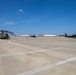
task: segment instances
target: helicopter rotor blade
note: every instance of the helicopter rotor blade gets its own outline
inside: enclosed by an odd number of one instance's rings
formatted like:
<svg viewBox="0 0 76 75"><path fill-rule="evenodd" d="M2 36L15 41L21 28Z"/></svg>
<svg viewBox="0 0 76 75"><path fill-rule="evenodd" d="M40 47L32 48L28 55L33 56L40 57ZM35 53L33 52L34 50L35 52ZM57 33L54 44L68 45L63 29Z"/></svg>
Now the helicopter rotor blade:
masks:
<svg viewBox="0 0 76 75"><path fill-rule="evenodd" d="M0 32L6 32L11 34L15 36L16 36L13 32L4 30L0 30Z"/></svg>
<svg viewBox="0 0 76 75"><path fill-rule="evenodd" d="M8 33L13 34L11 35L17 36L12 32L8 31Z"/></svg>

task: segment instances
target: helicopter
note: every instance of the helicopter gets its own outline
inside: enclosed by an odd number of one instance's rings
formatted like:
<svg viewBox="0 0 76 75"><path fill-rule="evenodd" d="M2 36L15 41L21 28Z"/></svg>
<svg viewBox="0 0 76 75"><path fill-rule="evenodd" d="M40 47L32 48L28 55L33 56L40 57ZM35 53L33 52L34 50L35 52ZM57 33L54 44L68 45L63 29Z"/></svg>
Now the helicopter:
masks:
<svg viewBox="0 0 76 75"><path fill-rule="evenodd" d="M11 34L15 36L17 36L12 32L4 30L0 30L0 39L10 39L9 33L10 34Z"/></svg>
<svg viewBox="0 0 76 75"><path fill-rule="evenodd" d="M36 35L30 35L30 37L36 38Z"/></svg>
<svg viewBox="0 0 76 75"><path fill-rule="evenodd" d="M65 33L65 37L72 38L76 38L76 34L71 35L67 35L67 33Z"/></svg>

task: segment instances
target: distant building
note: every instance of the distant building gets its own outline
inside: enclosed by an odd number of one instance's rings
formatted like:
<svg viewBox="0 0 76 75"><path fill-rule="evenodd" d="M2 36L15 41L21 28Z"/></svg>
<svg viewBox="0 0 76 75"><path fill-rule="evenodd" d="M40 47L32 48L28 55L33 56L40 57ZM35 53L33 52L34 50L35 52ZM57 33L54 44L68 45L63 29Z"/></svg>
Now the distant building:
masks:
<svg viewBox="0 0 76 75"><path fill-rule="evenodd" d="M46 34L43 36L55 36L57 35L52 35Z"/></svg>
<svg viewBox="0 0 76 75"><path fill-rule="evenodd" d="M21 36L31 36L29 35L18 35Z"/></svg>

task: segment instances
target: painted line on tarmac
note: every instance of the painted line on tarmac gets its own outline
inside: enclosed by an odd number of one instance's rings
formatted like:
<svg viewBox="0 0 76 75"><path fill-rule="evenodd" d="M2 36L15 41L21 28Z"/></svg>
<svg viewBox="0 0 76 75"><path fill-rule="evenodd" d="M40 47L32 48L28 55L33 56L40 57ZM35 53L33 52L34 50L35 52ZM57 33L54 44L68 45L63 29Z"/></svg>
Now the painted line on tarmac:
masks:
<svg viewBox="0 0 76 75"><path fill-rule="evenodd" d="M11 46L12 45L23 48L30 50L32 49L35 50L39 50L44 48L41 48L33 46L28 45L15 42L8 41L7 44L8 42Z"/></svg>
<svg viewBox="0 0 76 75"><path fill-rule="evenodd" d="M55 67L66 63L69 62L76 60L76 57L73 57L73 58L62 60L64 61L60 61L56 63L47 65L40 68L39 68L29 71L22 73L16 75L32 75L40 72L43 71L47 70L47 69Z"/></svg>
<svg viewBox="0 0 76 75"><path fill-rule="evenodd" d="M50 51L60 49L64 48L62 47L58 47L58 48L46 49L39 50L35 51L30 51L23 53L14 54L10 54L0 55L0 59L2 57L15 56L24 54L28 54L41 52ZM9 52L8 51L8 53L9 53Z"/></svg>

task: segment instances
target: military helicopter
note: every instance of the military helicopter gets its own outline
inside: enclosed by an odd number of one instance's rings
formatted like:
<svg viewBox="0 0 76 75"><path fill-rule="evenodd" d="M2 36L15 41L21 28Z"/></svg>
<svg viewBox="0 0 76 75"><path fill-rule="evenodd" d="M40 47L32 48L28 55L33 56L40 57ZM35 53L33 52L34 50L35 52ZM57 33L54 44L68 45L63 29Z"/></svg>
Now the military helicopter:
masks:
<svg viewBox="0 0 76 75"><path fill-rule="evenodd" d="M10 39L9 33L10 34L11 34L15 36L17 36L12 32L4 30L0 30L0 39Z"/></svg>
<svg viewBox="0 0 76 75"><path fill-rule="evenodd" d="M76 38L76 34L71 35L67 35L67 33L65 33L65 37L72 38Z"/></svg>
<svg viewBox="0 0 76 75"><path fill-rule="evenodd" d="M30 37L36 38L36 35L30 35Z"/></svg>

